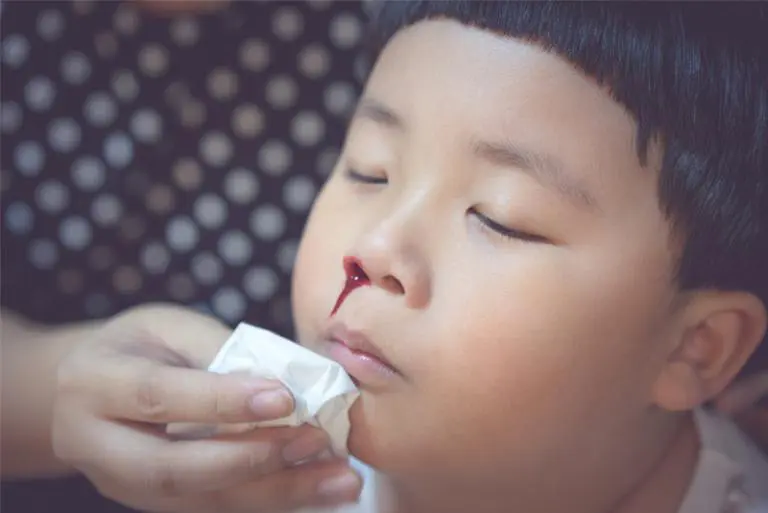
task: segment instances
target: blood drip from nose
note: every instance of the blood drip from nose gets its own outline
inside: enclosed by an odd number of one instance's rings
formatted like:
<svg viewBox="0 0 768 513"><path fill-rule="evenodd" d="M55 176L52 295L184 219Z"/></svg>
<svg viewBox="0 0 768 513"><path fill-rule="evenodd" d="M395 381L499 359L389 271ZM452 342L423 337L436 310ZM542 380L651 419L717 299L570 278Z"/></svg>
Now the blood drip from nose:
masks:
<svg viewBox="0 0 768 513"><path fill-rule="evenodd" d="M370 281L368 277L365 273L359 261L354 258L344 258L344 269L346 277L344 285L330 314L331 317L335 315L345 300L352 291L362 286L369 285Z"/></svg>

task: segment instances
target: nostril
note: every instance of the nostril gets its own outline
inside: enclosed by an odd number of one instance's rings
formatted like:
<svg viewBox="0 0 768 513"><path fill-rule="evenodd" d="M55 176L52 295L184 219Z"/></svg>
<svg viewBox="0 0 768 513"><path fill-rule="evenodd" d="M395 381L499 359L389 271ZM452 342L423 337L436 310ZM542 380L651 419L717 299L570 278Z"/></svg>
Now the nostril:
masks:
<svg viewBox="0 0 768 513"><path fill-rule="evenodd" d="M362 284L371 282L368 276L365 272L359 260L352 257L344 258L344 269L347 276L347 279Z"/></svg>
<svg viewBox="0 0 768 513"><path fill-rule="evenodd" d="M382 278L382 287L391 293L401 295L405 293L405 290L401 282L393 276L389 275Z"/></svg>

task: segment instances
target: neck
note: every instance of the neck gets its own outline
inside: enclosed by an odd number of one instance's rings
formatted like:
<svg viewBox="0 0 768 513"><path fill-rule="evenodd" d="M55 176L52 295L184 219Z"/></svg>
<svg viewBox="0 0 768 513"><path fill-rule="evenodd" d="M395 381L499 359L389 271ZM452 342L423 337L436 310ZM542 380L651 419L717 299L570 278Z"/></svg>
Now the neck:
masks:
<svg viewBox="0 0 768 513"><path fill-rule="evenodd" d="M471 495L464 489L459 490L449 486L425 486L411 481L401 482L391 477L379 480L377 502L381 513L455 513L470 511L477 513L517 512L558 513L562 511L591 513L598 511L609 513L677 513L693 475L698 460L699 442L693 419L687 416L680 424L650 464L644 464L630 487L617 494L613 492L606 493L607 486L600 480L594 481L602 485L575 499L568 493L559 493L556 485L539 487L549 493L537 493L531 498L512 487L497 493L486 490L479 494ZM641 458L631 458L626 464L627 468L636 467Z"/></svg>

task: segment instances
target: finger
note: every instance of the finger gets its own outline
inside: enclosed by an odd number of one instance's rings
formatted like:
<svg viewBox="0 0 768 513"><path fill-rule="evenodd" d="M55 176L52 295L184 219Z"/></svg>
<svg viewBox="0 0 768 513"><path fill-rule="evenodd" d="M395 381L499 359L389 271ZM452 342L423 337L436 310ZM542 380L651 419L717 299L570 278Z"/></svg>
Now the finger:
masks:
<svg viewBox="0 0 768 513"><path fill-rule="evenodd" d="M190 422L214 424L223 423L234 423L276 419L289 415L294 407L293 399L288 390L275 380L258 379L240 375L222 375L202 370L162 365L142 358L125 357L103 367L93 381L102 384L91 388L100 391L96 407L103 416L113 418L160 424L175 422Z"/></svg>
<svg viewBox="0 0 768 513"><path fill-rule="evenodd" d="M289 448L299 445L305 452L299 456L308 458L329 448L329 438L321 431L310 426L295 428L264 428L245 434L224 436L205 440L169 442L155 432L112 423L105 423L91 435L90 459L85 466L98 469L113 480L120 482L127 488L158 497L175 497L234 486L286 467L292 463L287 456Z"/></svg>
<svg viewBox="0 0 768 513"><path fill-rule="evenodd" d="M236 513L247 513L268 512L273 513L291 511L308 506L328 506L354 502L359 497L362 487L362 479L349 465L348 461L334 460L335 461L310 463L271 474L250 483L211 494L207 506L207 511L224 511Z"/></svg>
<svg viewBox="0 0 768 513"><path fill-rule="evenodd" d="M759 403L762 398L768 396L768 372L763 372L754 375L734 384L716 399L715 404L718 410L727 414L734 414L745 410Z"/></svg>

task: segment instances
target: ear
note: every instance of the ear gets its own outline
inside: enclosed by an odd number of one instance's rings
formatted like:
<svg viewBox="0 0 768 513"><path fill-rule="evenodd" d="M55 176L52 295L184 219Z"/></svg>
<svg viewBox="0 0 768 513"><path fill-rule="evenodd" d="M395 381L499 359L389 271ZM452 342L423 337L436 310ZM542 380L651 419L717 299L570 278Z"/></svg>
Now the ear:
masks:
<svg viewBox="0 0 768 513"><path fill-rule="evenodd" d="M755 295L739 292L704 291L694 293L679 312L679 324L673 342L673 347L655 384L653 392L655 404L668 411L684 411L697 407L716 396L733 380L765 336L768 319L765 306Z"/></svg>

